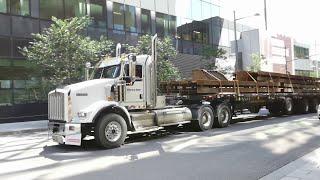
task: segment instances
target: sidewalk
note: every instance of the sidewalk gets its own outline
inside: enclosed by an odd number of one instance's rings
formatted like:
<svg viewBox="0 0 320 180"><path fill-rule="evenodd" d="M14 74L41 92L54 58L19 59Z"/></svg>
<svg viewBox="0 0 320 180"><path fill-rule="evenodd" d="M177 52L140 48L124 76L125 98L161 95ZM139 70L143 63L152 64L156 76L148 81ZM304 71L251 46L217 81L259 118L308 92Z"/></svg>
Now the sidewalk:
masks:
<svg viewBox="0 0 320 180"><path fill-rule="evenodd" d="M48 121L46 120L43 120L39 121L32 121L24 122L10 123L6 123L0 124L0 135L8 135L17 133L30 132L44 131L47 130Z"/></svg>
<svg viewBox="0 0 320 180"><path fill-rule="evenodd" d="M319 148L314 151L292 162L281 168L262 178L259 180L319 180L320 178L320 148Z"/></svg>

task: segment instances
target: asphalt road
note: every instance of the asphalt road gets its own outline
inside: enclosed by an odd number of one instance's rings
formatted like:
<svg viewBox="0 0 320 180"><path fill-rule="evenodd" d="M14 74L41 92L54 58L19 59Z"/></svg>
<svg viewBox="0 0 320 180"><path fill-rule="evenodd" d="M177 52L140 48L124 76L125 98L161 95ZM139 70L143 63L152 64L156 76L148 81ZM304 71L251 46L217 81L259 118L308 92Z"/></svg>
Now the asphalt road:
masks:
<svg viewBox="0 0 320 180"><path fill-rule="evenodd" d="M315 114L304 115L238 122L225 129L215 129L205 132L193 132L186 128L160 132L127 139L126 144L120 148L107 150L101 149L95 145L94 141L88 141L81 147L58 145L48 140L47 133L16 134L0 137L0 179L84 179L89 180L100 179L161 180L170 180L174 179L191 180L221 180L225 179L232 180L245 180L258 179L302 156L320 147L320 123Z"/></svg>

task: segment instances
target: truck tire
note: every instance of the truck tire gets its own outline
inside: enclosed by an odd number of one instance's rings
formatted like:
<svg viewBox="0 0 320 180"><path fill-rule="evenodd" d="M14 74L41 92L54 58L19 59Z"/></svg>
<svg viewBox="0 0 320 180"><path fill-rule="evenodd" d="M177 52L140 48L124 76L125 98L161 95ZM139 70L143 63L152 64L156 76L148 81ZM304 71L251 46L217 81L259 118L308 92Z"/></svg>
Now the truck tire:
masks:
<svg viewBox="0 0 320 180"><path fill-rule="evenodd" d="M281 116L282 112L281 111L281 101L276 101L269 103L267 107L267 108L273 117L274 116Z"/></svg>
<svg viewBox="0 0 320 180"><path fill-rule="evenodd" d="M309 101L307 99L303 99L301 103L301 110L300 108L301 112L302 113L304 114L309 113Z"/></svg>
<svg viewBox="0 0 320 180"><path fill-rule="evenodd" d="M213 125L214 121L214 114L212 109L211 106L202 106L198 109L197 110L197 120L193 121L192 122L192 127L193 127L198 131L205 131L211 129Z"/></svg>
<svg viewBox="0 0 320 180"><path fill-rule="evenodd" d="M309 108L309 112L312 113L316 113L319 105L318 101L315 97L314 99L312 99L309 106L311 106Z"/></svg>
<svg viewBox="0 0 320 180"><path fill-rule="evenodd" d="M215 121L214 122L215 127L222 128L229 126L232 116L232 115L231 111L230 106L229 106L225 103L223 103L217 106L217 117Z"/></svg>
<svg viewBox="0 0 320 180"><path fill-rule="evenodd" d="M99 120L95 126L95 139L98 145L105 148L113 148L120 147L124 142L127 135L127 126L125 121L122 116L112 113L104 116Z"/></svg>
<svg viewBox="0 0 320 180"><path fill-rule="evenodd" d="M286 98L285 97L283 108L283 113L287 115L289 115L293 114L293 102L292 98L288 98L290 97Z"/></svg>

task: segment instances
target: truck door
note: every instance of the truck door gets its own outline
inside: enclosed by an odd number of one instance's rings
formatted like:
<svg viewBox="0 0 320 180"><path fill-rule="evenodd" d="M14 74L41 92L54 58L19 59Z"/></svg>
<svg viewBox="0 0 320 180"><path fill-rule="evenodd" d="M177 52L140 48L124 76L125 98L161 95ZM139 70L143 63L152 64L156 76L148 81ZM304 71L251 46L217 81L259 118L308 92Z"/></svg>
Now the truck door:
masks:
<svg viewBox="0 0 320 180"><path fill-rule="evenodd" d="M125 96L125 105L128 106L128 109L143 109L145 108L144 89L144 82L143 80L144 76L142 72L143 66L139 64L135 65L135 77L130 77L132 78L132 82L127 84L125 90L126 95ZM126 74L129 74L129 67L127 64L125 67Z"/></svg>

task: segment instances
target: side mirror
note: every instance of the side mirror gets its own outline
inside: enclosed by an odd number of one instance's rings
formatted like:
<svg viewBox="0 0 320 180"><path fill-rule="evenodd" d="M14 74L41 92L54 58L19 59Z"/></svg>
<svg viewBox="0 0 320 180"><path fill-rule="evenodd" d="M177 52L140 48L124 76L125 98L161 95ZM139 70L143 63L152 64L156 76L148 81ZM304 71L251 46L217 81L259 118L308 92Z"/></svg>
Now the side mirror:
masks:
<svg viewBox="0 0 320 180"><path fill-rule="evenodd" d="M126 83L127 84L131 84L132 82L132 85L135 81L135 78L134 78L127 76L128 77L124 77L123 79Z"/></svg>
<svg viewBox="0 0 320 180"><path fill-rule="evenodd" d="M131 62L131 60L134 62L136 62L136 55L132 54L130 54L129 56L128 54L128 58Z"/></svg>

